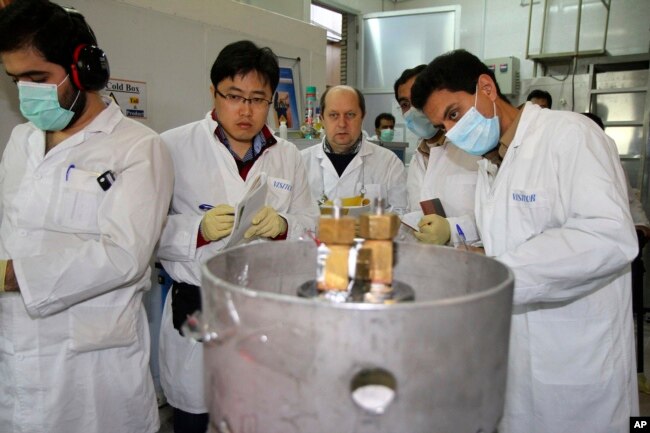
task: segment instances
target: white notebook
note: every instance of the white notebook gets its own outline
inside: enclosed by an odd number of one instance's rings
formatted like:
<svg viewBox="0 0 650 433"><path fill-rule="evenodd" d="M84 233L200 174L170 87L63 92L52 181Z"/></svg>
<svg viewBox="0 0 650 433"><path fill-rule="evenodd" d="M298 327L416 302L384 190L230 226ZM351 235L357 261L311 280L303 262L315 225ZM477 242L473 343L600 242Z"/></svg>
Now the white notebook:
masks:
<svg viewBox="0 0 650 433"><path fill-rule="evenodd" d="M250 185L242 200L235 206L234 223L232 232L224 248L232 247L238 244L244 239L244 235L247 229L251 226L253 217L265 206L267 193L267 178L266 173L260 173L253 181Z"/></svg>

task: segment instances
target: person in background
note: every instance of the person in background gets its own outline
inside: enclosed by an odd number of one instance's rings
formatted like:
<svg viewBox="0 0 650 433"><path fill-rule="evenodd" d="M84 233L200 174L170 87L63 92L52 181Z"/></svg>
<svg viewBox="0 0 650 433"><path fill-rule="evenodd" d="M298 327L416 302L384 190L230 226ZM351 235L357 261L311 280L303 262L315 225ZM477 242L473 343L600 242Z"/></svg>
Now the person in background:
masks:
<svg viewBox="0 0 650 433"><path fill-rule="evenodd" d="M407 208L406 183L406 172L403 164L393 152L370 142L362 136L361 127L365 113L365 100L363 94L357 89L347 86L336 86L327 89L321 97L320 105L322 111L325 136L321 143L304 149L301 153L306 165L312 194L315 200L322 204L327 200L342 199L362 196L370 199L381 198L394 210L401 212Z"/></svg>
<svg viewBox="0 0 650 433"><path fill-rule="evenodd" d="M535 89L530 92L527 97L527 101L529 101L543 108L552 109L552 97L550 93L546 91L538 89Z"/></svg>
<svg viewBox="0 0 650 433"><path fill-rule="evenodd" d="M152 433L159 431L158 405L149 368L150 347L148 323L141 296L151 286L150 261L166 217L172 191L173 175L172 162L158 135L141 123L125 118L113 100L99 96L109 77L108 60L98 47L94 33L81 13L44 0L15 1L0 10L0 58L7 74L16 82L21 112L28 122L14 127L0 164L0 390L0 430L7 432Z"/></svg>
<svg viewBox="0 0 650 433"><path fill-rule="evenodd" d="M253 42L244 40L232 43L223 48L212 65L210 93L214 106L203 119L165 132L162 137L172 156L176 178L170 214L160 241L158 256L173 282L164 306L160 340L161 383L168 401L174 409L174 432L179 433L206 432L208 417L203 384L203 352L201 343L182 336L181 327L188 315L200 309L200 267L209 258L223 249L233 229L235 205L241 200L251 183L262 173L266 173L268 189L266 205L253 219L253 225L245 232L245 238L274 240L299 238L307 231L315 231L319 211L311 196L304 165L296 146L274 135L265 123L279 80L278 57L268 48L259 48Z"/></svg>
<svg viewBox="0 0 650 433"><path fill-rule="evenodd" d="M394 138L395 118L392 114L388 113L380 113L375 119L375 135L369 138L370 140L388 142L392 142Z"/></svg>
<svg viewBox="0 0 650 433"><path fill-rule="evenodd" d="M459 149L445 137L444 129L435 128L422 112L411 106L411 89L418 74L427 66L423 64L404 71L394 84L394 93L409 130L419 137L418 146L408 167L408 196L410 211L422 214L420 202L439 198L447 218L435 214L425 215L419 220L420 231L413 234L422 242L437 244L451 243L457 245L462 243L456 225L460 226L466 243L472 244L479 240L474 217L474 204L479 156L471 155ZM441 227L445 230L438 231L436 227Z"/></svg>
<svg viewBox="0 0 650 433"><path fill-rule="evenodd" d="M618 155L608 143L608 137L589 120L577 113L547 110L529 102L520 110L510 105L500 91L493 74L477 57L463 50L456 50L435 58L418 77L412 89L412 104L423 111L434 125L445 128L449 139L460 148L477 155L483 155L497 148L502 161L499 167L487 158L480 160L476 204L476 219L486 254L509 266L515 277L505 408L499 432L551 433L573 431L611 433L628 431L630 417L639 413L635 367L630 282L630 263L637 254L637 242L626 196L625 179Z"/></svg>

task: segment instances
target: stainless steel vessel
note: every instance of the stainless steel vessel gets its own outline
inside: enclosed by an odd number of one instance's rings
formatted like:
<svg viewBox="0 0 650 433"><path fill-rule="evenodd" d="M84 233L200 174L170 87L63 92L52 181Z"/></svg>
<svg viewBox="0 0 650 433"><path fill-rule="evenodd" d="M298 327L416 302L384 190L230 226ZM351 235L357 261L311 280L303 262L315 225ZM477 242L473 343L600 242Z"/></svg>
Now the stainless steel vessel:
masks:
<svg viewBox="0 0 650 433"><path fill-rule="evenodd" d="M218 253L203 268L203 307L205 360L211 432L254 433L358 433L367 432L404 433L494 433L503 410L513 283L513 276L507 267L490 258L449 248L398 242L396 249L395 279L410 285L415 291L416 301L394 305L334 304L296 297L296 289L316 276L316 249L313 242L261 242Z"/></svg>

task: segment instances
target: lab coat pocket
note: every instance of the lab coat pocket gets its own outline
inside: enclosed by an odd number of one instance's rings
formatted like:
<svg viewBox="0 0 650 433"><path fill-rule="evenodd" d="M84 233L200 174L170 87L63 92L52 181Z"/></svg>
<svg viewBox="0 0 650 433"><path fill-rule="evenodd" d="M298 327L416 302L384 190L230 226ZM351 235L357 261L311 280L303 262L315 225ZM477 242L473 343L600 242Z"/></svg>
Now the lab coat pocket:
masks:
<svg viewBox="0 0 650 433"><path fill-rule="evenodd" d="M66 171L65 178L59 191L58 203L55 209L54 222L60 227L75 232L96 233L99 231L97 218L98 214L98 209L104 196L104 192L99 185L97 181L98 174L92 172L74 168Z"/></svg>
<svg viewBox="0 0 650 433"><path fill-rule="evenodd" d="M510 229L527 237L541 233L545 229L549 226L551 215L551 206L548 199L549 195L546 190L540 189L514 190L509 190L509 195L507 198L509 207L508 211L510 215L509 220L517 226Z"/></svg>
<svg viewBox="0 0 650 433"><path fill-rule="evenodd" d="M556 385L573 387L583 385L596 385L609 382L612 372L612 348L611 321L604 318L586 318L581 317L574 319L529 321L530 331L531 365L534 380L544 385Z"/></svg>
<svg viewBox="0 0 650 433"><path fill-rule="evenodd" d="M137 302L132 302L127 305L108 305L104 306L79 304L69 309L70 315L70 320L71 350L78 352L84 352L132 345L137 339L136 323L138 319Z"/></svg>
<svg viewBox="0 0 650 433"><path fill-rule="evenodd" d="M293 185L289 180L275 177L268 177L267 181L268 191L267 204L268 204L278 211L287 211L290 205L293 192Z"/></svg>

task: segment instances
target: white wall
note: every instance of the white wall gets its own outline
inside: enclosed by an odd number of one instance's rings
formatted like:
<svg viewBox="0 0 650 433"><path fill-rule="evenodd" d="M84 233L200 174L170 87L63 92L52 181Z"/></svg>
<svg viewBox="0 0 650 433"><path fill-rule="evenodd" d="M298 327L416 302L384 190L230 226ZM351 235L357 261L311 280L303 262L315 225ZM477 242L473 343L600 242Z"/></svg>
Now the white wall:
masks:
<svg viewBox="0 0 650 433"><path fill-rule="evenodd" d="M302 20L306 22L310 22L310 10L311 0L235 0L243 3L248 4L290 17ZM393 0L317 0L318 4L324 6L343 12L358 14L362 14L374 12L389 11L396 9Z"/></svg>
<svg viewBox="0 0 650 433"><path fill-rule="evenodd" d="M529 6L521 6L521 0L404 0L396 3L396 9L407 9L455 4L461 5L461 35L460 48L464 48L483 59L511 56L519 57L521 63L521 78L525 79L533 77L533 62L525 59ZM613 55L647 53L650 46L650 0L611 0L611 9L606 49ZM530 39L539 38L539 34L533 34ZM569 37L573 42L573 33Z"/></svg>
<svg viewBox="0 0 650 433"><path fill-rule="evenodd" d="M110 63L112 77L146 82L148 119L142 122L159 132L201 118L211 107L212 101L209 91L209 70L219 51L227 44L242 39L251 39L259 45L271 47L278 56L300 57L302 83L310 83L324 89L325 73L326 34L324 30L301 21L268 12L259 8L228 0L66 0L61 2L74 7L84 14L97 36L100 47L106 52ZM4 74L0 74L0 144L3 148L14 125L24 121L18 111L16 88Z"/></svg>

